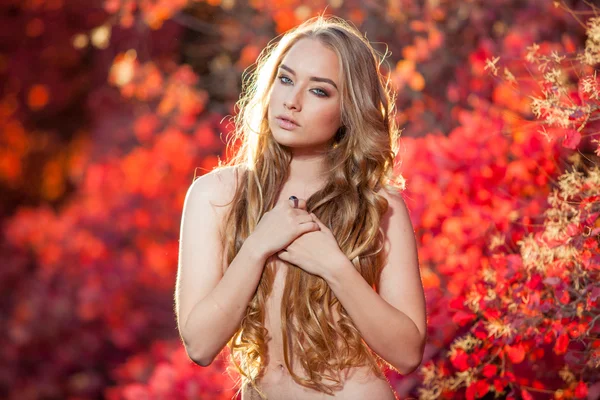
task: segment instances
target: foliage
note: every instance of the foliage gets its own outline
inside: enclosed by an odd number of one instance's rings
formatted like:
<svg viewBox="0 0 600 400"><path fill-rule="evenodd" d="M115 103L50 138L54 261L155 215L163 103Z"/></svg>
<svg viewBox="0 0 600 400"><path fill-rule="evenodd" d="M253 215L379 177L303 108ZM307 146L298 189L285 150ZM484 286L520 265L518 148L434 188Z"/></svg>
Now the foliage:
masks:
<svg viewBox="0 0 600 400"><path fill-rule="evenodd" d="M224 154L225 116L233 112L241 75L271 38L324 9L354 22L376 45L389 44L387 69L398 92L399 123L404 127L399 169L407 181L407 201L417 236L429 318L429 337L422 374L422 397L435 397L437 383L444 397L479 396L494 390L524 397L546 389L559 397L579 397L595 383L589 369L597 360L597 335L591 318L597 307L597 175L585 160L594 156L597 129L598 83L593 66L598 50L597 26L583 23L589 9L575 4L573 15L549 1L393 2L367 4L354 0L273 3L264 1L156 1L114 0L83 2L72 0L12 1L2 5L3 39L2 44L0 102L0 188L10 195L1 200L3 265L0 281L7 305L0 313L8 338L1 351L0 397L7 398L185 398L232 396L232 383L221 374L221 361L202 369L187 359L176 331L172 303L177 257L178 220L194 167L209 171ZM417 376L388 375L403 397L413 390ZM560 377L560 385L540 379L528 367L543 360L546 372ZM537 301L542 315L531 313ZM581 55L560 60L563 53ZM587 156L576 159L574 149ZM542 66L529 76L531 66Z"/></svg>
<svg viewBox="0 0 600 400"><path fill-rule="evenodd" d="M454 398L460 393L470 399L483 397L490 392L496 397L532 399L532 393L551 395L556 398L596 398L600 393L600 384L597 373L600 368L599 307L600 287L600 165L577 152L567 158L571 165L558 179L548 197L542 224L517 242L518 248L507 248L502 237L490 244L491 258L483 260L476 275L474 284L451 302L456 310L452 319L460 325L471 325L467 333L453 341L444 360L430 361L422 367L423 386L420 390L420 398ZM530 46L525 58L527 63L537 65L542 92L530 96L532 109L538 119L536 125L541 135L552 141L560 134L564 148L581 150L593 149L598 131L600 86L593 66L600 62L600 17L588 19L586 48L575 54L561 53L547 44ZM498 57L487 61L492 75L498 75ZM504 69L507 79L518 86L518 81L508 69ZM595 145L595 155L600 155L600 146Z"/></svg>

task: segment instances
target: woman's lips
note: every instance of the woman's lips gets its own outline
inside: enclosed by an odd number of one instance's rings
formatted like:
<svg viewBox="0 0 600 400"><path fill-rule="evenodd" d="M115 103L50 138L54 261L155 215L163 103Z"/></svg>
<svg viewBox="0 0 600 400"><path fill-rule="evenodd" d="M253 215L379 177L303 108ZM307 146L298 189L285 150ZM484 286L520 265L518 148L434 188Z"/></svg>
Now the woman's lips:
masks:
<svg viewBox="0 0 600 400"><path fill-rule="evenodd" d="M276 118L278 125L283 129L288 130L292 130L298 127L299 126L290 121L280 118Z"/></svg>

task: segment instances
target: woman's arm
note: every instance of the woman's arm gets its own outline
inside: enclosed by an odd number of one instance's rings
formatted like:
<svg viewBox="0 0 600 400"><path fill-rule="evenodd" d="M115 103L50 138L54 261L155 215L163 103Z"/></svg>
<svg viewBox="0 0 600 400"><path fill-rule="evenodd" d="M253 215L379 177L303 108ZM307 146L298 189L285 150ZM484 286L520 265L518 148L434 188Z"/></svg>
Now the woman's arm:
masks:
<svg viewBox="0 0 600 400"><path fill-rule="evenodd" d="M382 221L382 225L386 238L386 249L388 256L388 262L382 272L379 288L379 294L374 291L355 268L350 261L344 258L332 268L330 273L324 277L340 302L350 316L369 347L403 374L407 374L415 370L421 364L426 338L426 303L420 275L415 236L405 203L399 194L385 194L390 206Z"/></svg>
<svg viewBox="0 0 600 400"><path fill-rule="evenodd" d="M218 173L209 173L194 181L187 193L183 209L181 226L178 270L175 297L175 304L178 328L187 353L193 361L202 366L209 366L238 328L248 304L256 289L267 257L257 253L249 238L244 244L223 275L223 252L218 233L218 227L224 213L225 207L216 207L211 204L225 204L232 199L233 174L230 169Z"/></svg>

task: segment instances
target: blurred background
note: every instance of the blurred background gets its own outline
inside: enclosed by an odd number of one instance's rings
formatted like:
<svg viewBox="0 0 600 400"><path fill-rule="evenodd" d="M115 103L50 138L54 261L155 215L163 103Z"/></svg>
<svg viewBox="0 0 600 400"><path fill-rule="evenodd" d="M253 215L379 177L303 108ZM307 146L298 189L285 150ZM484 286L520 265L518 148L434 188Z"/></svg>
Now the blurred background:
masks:
<svg viewBox="0 0 600 400"><path fill-rule="evenodd" d="M600 187L598 151L600 91L600 10L592 2L536 0L399 0L377 1L339 0L202 0L2 0L0 7L0 271L2 345L0 349L0 399L232 399L236 383L224 371L225 354L205 369L189 361L177 333L173 298L177 264L179 226L185 192L194 179L228 158L225 147L244 73L271 39L316 14L333 14L353 22L381 53L391 53L383 67L397 91L398 124L403 128L398 170L406 180L405 196L417 237L428 310L429 338L422 367L408 376L386 373L401 398L596 399L600 397L599 258L598 252Z"/></svg>

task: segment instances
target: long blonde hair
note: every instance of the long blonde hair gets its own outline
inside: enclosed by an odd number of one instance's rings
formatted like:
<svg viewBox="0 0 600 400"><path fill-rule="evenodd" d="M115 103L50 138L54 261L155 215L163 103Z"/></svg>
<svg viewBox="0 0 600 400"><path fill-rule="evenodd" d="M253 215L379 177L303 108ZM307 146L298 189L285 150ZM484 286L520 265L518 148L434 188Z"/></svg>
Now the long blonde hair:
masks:
<svg viewBox="0 0 600 400"><path fill-rule="evenodd" d="M393 166L399 135L394 118L394 94L379 68L384 59L356 29L345 21L336 17L317 16L284 34L277 43L271 42L258 57L255 70L245 74L232 140L240 144L229 162L218 167L235 166L239 178L232 205L222 225L221 236L228 265L232 262L246 238L252 233L263 215L275 206L275 200L287 177L291 154L273 139L267 120L269 97L279 64L288 51L301 38L312 38L318 40L337 54L341 69L341 127L336 134L335 143L326 156L328 179L324 187L307 199L307 211L312 212L332 230L340 248L371 287L376 288L385 261L383 248L384 238L380 226L381 217L387 211L388 202L378 191L382 188L399 188L401 180L393 177ZM281 305L281 330L284 341L284 359L291 376L298 384L329 394L344 387L340 372L348 368L369 365L377 376L383 377L382 367L391 367L368 348L348 314L322 278L310 274L289 263ZM262 395L256 384L264 371L266 351L265 305L273 287L274 273L271 258L267 263L254 295L238 330L228 342L231 363L240 374L244 384L249 383ZM297 375L290 364L290 353L298 358L306 374L306 379ZM334 309L341 315L339 321L333 321ZM335 383L329 385L322 381L324 376Z"/></svg>

